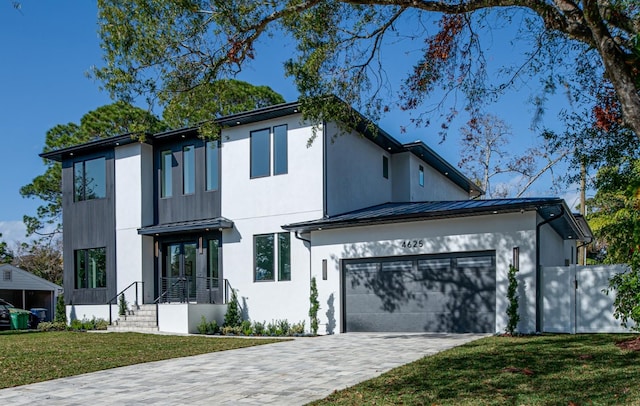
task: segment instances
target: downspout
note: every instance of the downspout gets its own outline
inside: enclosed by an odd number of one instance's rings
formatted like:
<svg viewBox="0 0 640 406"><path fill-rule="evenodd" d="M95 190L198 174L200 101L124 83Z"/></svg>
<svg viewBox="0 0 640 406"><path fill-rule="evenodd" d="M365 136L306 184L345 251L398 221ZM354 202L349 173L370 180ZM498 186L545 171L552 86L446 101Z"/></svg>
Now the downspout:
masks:
<svg viewBox="0 0 640 406"><path fill-rule="evenodd" d="M311 246L311 241L312 240L303 238L300 234L299 231L295 231L294 234L295 238L304 242L308 243L309 249L309 291L310 293L312 274L312 267Z"/></svg>
<svg viewBox="0 0 640 406"><path fill-rule="evenodd" d="M540 229L542 226L562 217L565 213L564 207L561 205L559 215L550 218L543 221L536 225L536 332L540 333L542 329L542 323L543 301L541 284L542 286L542 275L540 261Z"/></svg>

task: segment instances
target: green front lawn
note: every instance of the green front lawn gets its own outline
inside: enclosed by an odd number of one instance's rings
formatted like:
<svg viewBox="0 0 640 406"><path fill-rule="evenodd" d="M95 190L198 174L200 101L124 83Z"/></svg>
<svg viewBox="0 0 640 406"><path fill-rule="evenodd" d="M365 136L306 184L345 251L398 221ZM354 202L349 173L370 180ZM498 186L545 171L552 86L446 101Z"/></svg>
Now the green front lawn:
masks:
<svg viewBox="0 0 640 406"><path fill-rule="evenodd" d="M500 337L489 337L415 362L395 369L378 377L342 391L336 392L325 399L311 404L316 405L358 405L365 404L388 405L476 405L480 404L541 405L583 405L640 404L640 352L623 351L615 346L616 342L635 337L630 335L562 335L512 338Z"/></svg>
<svg viewBox="0 0 640 406"><path fill-rule="evenodd" d="M21 333L0 334L0 388L5 388L117 367L167 359L272 343L282 341L278 339L219 338L200 336L179 336L127 333L91 333L69 332L49 332L45 333Z"/></svg>

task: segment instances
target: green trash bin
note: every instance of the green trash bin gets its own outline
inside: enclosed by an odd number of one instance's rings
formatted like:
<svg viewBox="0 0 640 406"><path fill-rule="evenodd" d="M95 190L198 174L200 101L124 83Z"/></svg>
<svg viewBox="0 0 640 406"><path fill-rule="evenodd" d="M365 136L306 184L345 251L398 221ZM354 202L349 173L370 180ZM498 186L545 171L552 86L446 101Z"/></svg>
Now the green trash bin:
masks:
<svg viewBox="0 0 640 406"><path fill-rule="evenodd" d="M29 314L30 312L24 310L18 309L11 309L10 313L11 317L11 329L18 330L28 329Z"/></svg>

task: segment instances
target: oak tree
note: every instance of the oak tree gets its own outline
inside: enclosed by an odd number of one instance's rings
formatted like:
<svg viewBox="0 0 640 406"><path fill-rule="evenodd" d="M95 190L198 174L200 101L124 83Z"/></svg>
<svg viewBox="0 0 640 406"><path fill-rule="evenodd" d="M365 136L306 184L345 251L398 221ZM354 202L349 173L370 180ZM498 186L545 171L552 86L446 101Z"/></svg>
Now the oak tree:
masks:
<svg viewBox="0 0 640 406"><path fill-rule="evenodd" d="M143 96L168 100L177 94L187 94L199 85L233 77L255 57L260 41L269 41L276 36L286 37L296 45L285 65L285 73L293 77L304 102L303 109L308 117L350 114L349 108L338 108L325 101L317 103L317 97L332 93L374 119L394 106L415 111L414 122L418 125L427 124L441 103L431 97L437 89L457 99L461 91L466 99L464 107L473 117L481 104L492 100L530 75L542 79L543 92L532 97L540 109L547 94L565 88L572 99L591 104L594 119L606 126L609 122L623 122L640 136L640 6L636 0L342 0L293 0L256 2L252 0L183 0L170 2L159 0L98 0L100 33L106 66L94 72L110 92L120 97ZM513 42L526 51L525 58L511 65L489 70L482 42L490 28L513 27ZM391 77L398 73L385 70L385 57L399 58L391 52L402 42L410 42L406 47L418 51L402 56L406 63L405 76L401 86L391 86ZM595 79L606 81L611 92L585 87ZM454 107L445 112L444 130L460 110Z"/></svg>

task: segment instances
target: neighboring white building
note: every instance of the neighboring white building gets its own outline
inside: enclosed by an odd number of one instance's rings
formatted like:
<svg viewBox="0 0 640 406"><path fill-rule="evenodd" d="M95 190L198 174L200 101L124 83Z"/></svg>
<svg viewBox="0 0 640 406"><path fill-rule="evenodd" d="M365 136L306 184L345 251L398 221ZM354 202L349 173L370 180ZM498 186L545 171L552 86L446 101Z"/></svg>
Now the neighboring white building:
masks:
<svg viewBox="0 0 640 406"><path fill-rule="evenodd" d="M129 303L160 303L160 328L169 331L194 331L201 315L215 315L214 305L227 302L230 287L236 290L245 316L256 321L286 319L291 322L308 321L310 281L314 276L318 284L322 333L361 331L493 332L504 331L508 264L519 264L521 331L540 331L542 325L541 266L560 266L574 262L576 242L587 238L590 230L582 218L573 216L561 198L479 199L483 191L421 141L403 145L382 130L368 131L364 118L350 127L364 129L343 135L336 123L310 123L303 121L299 103L287 103L218 119L222 129L219 141L203 141L194 127L146 136L145 142L136 142L128 134L42 154L63 164L63 185L65 292L69 313L108 318L109 302L124 290Z"/></svg>

